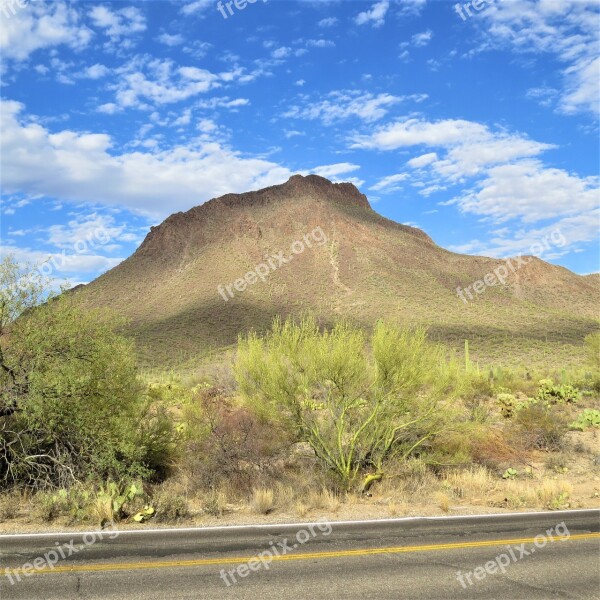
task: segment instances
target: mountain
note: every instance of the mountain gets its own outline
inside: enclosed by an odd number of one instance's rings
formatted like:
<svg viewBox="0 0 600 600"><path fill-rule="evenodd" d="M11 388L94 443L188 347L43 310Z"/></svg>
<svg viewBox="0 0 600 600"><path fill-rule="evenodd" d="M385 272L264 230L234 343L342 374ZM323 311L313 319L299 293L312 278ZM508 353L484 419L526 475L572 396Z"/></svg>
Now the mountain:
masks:
<svg viewBox="0 0 600 600"><path fill-rule="evenodd" d="M238 334L252 328L263 331L277 314L285 316L310 311L326 324L344 316L369 328L377 318L395 319L408 324L427 323L432 336L459 350L469 338L472 358L486 364L531 366L535 364L568 365L580 360L583 337L598 327L597 295L599 278L584 277L530 256L508 264L503 260L457 254L441 248L421 230L388 220L374 211L365 196L351 183L333 183L317 175L293 176L284 184L241 194L227 194L184 212L173 214L157 227L152 227L138 250L125 261L74 293L89 306L109 306L130 320L129 332L135 337L143 365L170 367L197 360L207 353L235 344ZM477 284L478 295L472 285L495 271L507 276L505 285ZM456 290L470 287L461 300Z"/></svg>

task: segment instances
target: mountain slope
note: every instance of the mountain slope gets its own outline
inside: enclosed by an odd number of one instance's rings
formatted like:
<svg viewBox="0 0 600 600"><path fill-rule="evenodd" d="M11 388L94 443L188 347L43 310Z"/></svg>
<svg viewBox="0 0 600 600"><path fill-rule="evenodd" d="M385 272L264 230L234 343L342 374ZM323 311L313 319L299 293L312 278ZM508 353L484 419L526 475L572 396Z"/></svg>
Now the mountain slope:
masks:
<svg viewBox="0 0 600 600"><path fill-rule="evenodd" d="M457 287L466 288L506 263L489 258L460 255L441 249L423 231L387 220L372 210L366 198L351 183L334 184L319 176L294 176L284 184L242 194L228 194L185 212L173 214L157 227L153 227L140 247L130 258L75 293L87 304L111 307L131 320L130 331L137 341L143 364L169 367L212 350L233 344L241 331L267 328L275 314L288 315L310 310L326 324L344 315L366 326L383 317L409 323L429 323L432 336L459 349L468 337L475 359L494 364L574 363L580 358L583 337L597 327L597 281L531 257L508 276L506 285L489 286L472 301L461 301L456 292ZM281 252L290 260L239 292L231 284Z"/></svg>

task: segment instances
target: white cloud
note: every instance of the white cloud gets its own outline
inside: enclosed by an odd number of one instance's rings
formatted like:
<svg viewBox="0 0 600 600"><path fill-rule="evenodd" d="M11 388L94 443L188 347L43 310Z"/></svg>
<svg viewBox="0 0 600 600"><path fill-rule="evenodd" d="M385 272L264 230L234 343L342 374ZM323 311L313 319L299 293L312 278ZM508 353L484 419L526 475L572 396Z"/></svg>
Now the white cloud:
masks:
<svg viewBox="0 0 600 600"><path fill-rule="evenodd" d="M54 278L61 279L66 273L74 273L80 275L90 274L94 275L112 268L125 259L120 257L113 258L97 254L83 254L36 250L26 247L20 247L8 244L0 246L0 254L5 255L13 254L19 263L27 263L38 265L48 262L51 269L50 276Z"/></svg>
<svg viewBox="0 0 600 600"><path fill-rule="evenodd" d="M414 158L408 161L407 165L413 168L419 168L427 166L434 162L438 161L438 155L434 152L430 153L427 153Z"/></svg>
<svg viewBox="0 0 600 600"><path fill-rule="evenodd" d="M213 197L232 192L241 192L281 183L293 173L287 168L260 158L245 157L215 142L201 142L188 146L177 146L161 151L111 153L112 139L106 134L81 133L65 130L52 133L37 123L28 122L22 115L23 105L7 99L0 107L2 134L0 141L3 160L2 193L37 194L73 202L87 202L124 207L138 213L160 218L180 210L186 210Z"/></svg>
<svg viewBox="0 0 600 600"><path fill-rule="evenodd" d="M252 79L255 75L248 75L243 69L239 68L219 73L213 73L205 69L192 66L179 66L169 59L152 59L146 56L137 56L115 71L119 79L111 87L115 92L115 103L120 109L127 108L148 109L152 106L179 102L221 87L226 84L237 81L241 82Z"/></svg>
<svg viewBox="0 0 600 600"><path fill-rule="evenodd" d="M4 61L8 60L23 61L36 51L42 49L49 49L61 45L65 45L77 50L81 49L89 43L93 35L92 31L83 24L77 11L62 1L54 2L30 2L24 8L20 9L9 19L3 19L0 29L0 51Z"/></svg>
<svg viewBox="0 0 600 600"><path fill-rule="evenodd" d="M294 130L285 130L284 132L284 136L288 139L298 136L304 136L305 134L306 133L300 131Z"/></svg>
<svg viewBox="0 0 600 600"><path fill-rule="evenodd" d="M103 29L106 35L115 40L145 31L146 27L145 17L139 9L131 6L112 11L107 6L99 5L92 8L89 14L94 25L98 28Z"/></svg>
<svg viewBox="0 0 600 600"><path fill-rule="evenodd" d="M187 16L192 15L201 15L205 12L207 8L214 6L215 4L214 0L196 0L189 3L184 4L181 9L181 13Z"/></svg>
<svg viewBox="0 0 600 600"><path fill-rule="evenodd" d="M581 215L576 215L562 218L542 227L528 229L522 227L517 229L505 228L491 233L489 239L483 240L472 240L466 243L449 247L451 251L473 253L498 258L505 258L518 255L537 255L544 260L551 260L569 252L578 251L582 244L587 244L597 240L598 230L600 223L600 211L596 209Z"/></svg>
<svg viewBox="0 0 600 600"><path fill-rule="evenodd" d="M598 56L598 0L579 0L574 2L551 0L521 0L517 2L497 2L487 8L480 16L488 23L488 38L481 50L509 47L517 52L552 56L566 65L563 70L564 86L557 108L567 114L588 111L597 116L600 108L600 60Z"/></svg>
<svg viewBox="0 0 600 600"><path fill-rule="evenodd" d="M439 175L447 179L459 179L476 175L491 165L505 163L518 158L535 156L555 146L536 142L521 136L504 132L494 132L484 125L472 121L449 119L432 122L416 118L411 118L381 127L369 136L355 136L352 147L357 148L388 150L414 146L424 146L446 148L445 157L438 158L434 152L411 159L408 166L417 167L431 165Z"/></svg>
<svg viewBox="0 0 600 600"><path fill-rule="evenodd" d="M214 97L209 99L196 101L195 106L202 108L209 109L222 108L235 109L239 107L246 106L250 104L249 100L245 98L239 98L231 99L228 97Z"/></svg>
<svg viewBox="0 0 600 600"><path fill-rule="evenodd" d="M306 46L309 47L323 48L330 47L335 47L335 43L331 40L319 39L307 39L306 42Z"/></svg>
<svg viewBox="0 0 600 600"><path fill-rule="evenodd" d="M169 34L165 32L157 36L157 40L161 43L171 47L177 46L183 44L185 41L184 37L180 34Z"/></svg>
<svg viewBox="0 0 600 600"><path fill-rule="evenodd" d="M355 136L352 148L359 148L389 150L397 149L403 147L417 145L442 146L453 144L457 144L466 138L483 138L487 133L487 127L472 121L449 119L431 122L415 118L412 118L386 125L372 134L367 136Z"/></svg>
<svg viewBox="0 0 600 600"><path fill-rule="evenodd" d="M431 30L427 30L427 31L416 34L412 36L411 40L413 45L417 47L422 47L428 45L432 38L433 34Z"/></svg>
<svg viewBox="0 0 600 600"><path fill-rule="evenodd" d="M582 177L564 170L544 165L536 156L556 146L531 140L519 134L493 130L482 124L470 121L449 119L432 122L419 118L407 118L376 129L371 135L355 136L352 148L387 150L415 147L429 147L437 151L417 155L408 161L407 165L417 170L408 173L410 185L416 188L423 197L469 180L472 186L441 205L457 205L461 212L477 215L484 221L499 223L515 221L523 224L580 218L589 223L600 202L599 177ZM403 182L407 173L382 179L372 187L376 191L394 189L395 177ZM590 240L592 226L587 227L585 236L581 225L572 243ZM484 246L472 242L461 251L473 251ZM519 237L512 236L516 244ZM504 241L511 239L508 233ZM596 234L599 226L595 222Z"/></svg>
<svg viewBox="0 0 600 600"><path fill-rule="evenodd" d="M79 75L84 78L95 80L104 77L110 73L110 69L109 69L104 65L97 63L83 70L83 72Z"/></svg>
<svg viewBox="0 0 600 600"><path fill-rule="evenodd" d="M280 59L285 58L290 55L291 52L291 48L287 47L280 47L271 52L271 56L276 59Z"/></svg>
<svg viewBox="0 0 600 600"><path fill-rule="evenodd" d="M382 178L375 184L368 189L375 191L381 191L384 193L390 193L399 190L402 186L398 184L408 179L409 175L405 173L401 173Z"/></svg>
<svg viewBox="0 0 600 600"><path fill-rule="evenodd" d="M91 254L100 247L104 247L110 242L114 243L125 238L128 242L132 239L125 233L125 225L116 225L113 215L105 215L94 212L90 214L80 214L69 220L66 224L52 225L46 229L47 235L46 243L60 249L72 250L80 254Z"/></svg>
<svg viewBox="0 0 600 600"><path fill-rule="evenodd" d="M97 111L105 114L109 114L110 115L115 114L121 111L120 107L114 103L106 103L99 106L98 105Z"/></svg>
<svg viewBox="0 0 600 600"><path fill-rule="evenodd" d="M358 25L370 24L374 27L381 27L385 22L385 17L389 8L390 4L388 0L382 0L372 5L371 9L358 14L355 19L355 23Z"/></svg>
<svg viewBox="0 0 600 600"><path fill-rule="evenodd" d="M475 190L453 200L463 212L468 212L489 218L495 222L502 222L519 217L525 224L551 218L588 214L600 204L600 194L599 181L597 177L582 178L560 169L546 167L536 160L524 160L514 164L506 164L492 167L488 172L486 178L477 185Z"/></svg>
<svg viewBox="0 0 600 600"><path fill-rule="evenodd" d="M337 24L339 20L335 17L329 17L323 19L318 22L318 26L321 27L331 27Z"/></svg>
<svg viewBox="0 0 600 600"><path fill-rule="evenodd" d="M356 170L360 169L360 166L352 163L345 162L330 165L326 165L313 168L310 172L323 177L334 180L337 176L356 171Z"/></svg>
<svg viewBox="0 0 600 600"><path fill-rule="evenodd" d="M389 107L408 99L419 101L423 96L395 96L386 93L382 93L376 96L368 92L363 92L356 90L343 90L329 93L326 100L318 102L312 102L305 98L305 106L292 106L283 116L287 118L298 118L310 120L321 120L324 124L329 125L335 121L355 117L367 122L373 122L380 119L386 115Z"/></svg>

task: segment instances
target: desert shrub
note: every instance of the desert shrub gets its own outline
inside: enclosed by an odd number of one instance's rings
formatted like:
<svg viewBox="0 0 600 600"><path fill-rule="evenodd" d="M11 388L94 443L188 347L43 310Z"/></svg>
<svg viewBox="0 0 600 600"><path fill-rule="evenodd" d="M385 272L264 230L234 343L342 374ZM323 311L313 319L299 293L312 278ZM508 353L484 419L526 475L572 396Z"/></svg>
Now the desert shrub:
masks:
<svg viewBox="0 0 600 600"><path fill-rule="evenodd" d="M177 429L172 415L167 407L148 396L140 406L140 421L135 432L140 463L144 470L146 479L162 481L167 478L175 466L180 437L180 433Z"/></svg>
<svg viewBox="0 0 600 600"><path fill-rule="evenodd" d="M457 377L456 394L468 403L492 396L494 391L492 380L488 375L472 370L466 371L462 370Z"/></svg>
<svg viewBox="0 0 600 600"><path fill-rule="evenodd" d="M204 495L203 509L206 513L212 516L221 516L226 512L227 506L227 495L221 490L212 488Z"/></svg>
<svg viewBox="0 0 600 600"><path fill-rule="evenodd" d="M238 354L234 369L240 390L249 404L272 420L277 419L297 440L309 443L322 464L335 473L344 487L352 486L361 470L382 471L384 462L398 455L409 456L442 426L443 417L438 411L440 398L450 390L450 370L441 349L428 342L424 329L404 330L379 322L374 329L369 350L363 331L346 323L339 323L332 329L321 332L313 319L307 318L298 323L292 320L284 322L275 321L271 332L262 338L252 333L239 341Z"/></svg>
<svg viewBox="0 0 600 600"><path fill-rule="evenodd" d="M109 481L102 483L96 493L95 504L95 513L101 522L107 522L120 521L132 516L140 510L144 503L145 493L140 482L107 480Z"/></svg>
<svg viewBox="0 0 600 600"><path fill-rule="evenodd" d="M502 416L506 418L510 418L514 415L516 403L517 403L516 398L513 394L507 393L497 393L496 400L501 412Z"/></svg>
<svg viewBox="0 0 600 600"><path fill-rule="evenodd" d="M575 388L573 386L564 384L556 385L549 379L544 379L539 382L540 385L535 398L536 400L550 405L559 404L572 404L577 402L581 397L581 393Z"/></svg>
<svg viewBox="0 0 600 600"><path fill-rule="evenodd" d="M50 522L69 511L68 493L64 488L55 492L40 492L33 497L33 513L35 517L44 522Z"/></svg>
<svg viewBox="0 0 600 600"><path fill-rule="evenodd" d="M147 476L156 465L152 455L162 431L156 428L144 439L140 437L139 423L146 423L148 409L137 374L133 344L119 333L122 322L108 311L83 309L72 295L64 294L39 306L39 290L34 280L27 279L17 287L11 284L19 267L9 259L0 264L0 432L0 487L22 486L40 489L47 487L64 488L90 478L98 479Z"/></svg>
<svg viewBox="0 0 600 600"><path fill-rule="evenodd" d="M203 393L200 399L200 405L187 411L185 421L188 425L181 455L181 466L188 474L194 486L200 489L216 489L227 485L240 495L248 494L261 479L265 484L276 478L281 468L281 460L289 446L289 441L281 427L257 417L249 408L234 405L231 400L217 394Z"/></svg>
<svg viewBox="0 0 600 600"><path fill-rule="evenodd" d="M521 391L514 394L503 392L499 392L496 396L496 402L500 410L501 415L505 418L512 418L515 414L518 411L525 407L537 402L535 399L526 397Z"/></svg>
<svg viewBox="0 0 600 600"><path fill-rule="evenodd" d="M188 517L190 513L187 498L182 495L167 487L163 487L154 492L152 499L152 504L156 512L156 520L160 522L175 522Z"/></svg>
<svg viewBox="0 0 600 600"><path fill-rule="evenodd" d="M524 447L528 449L537 449L551 451L561 449L563 436L565 432L565 425L561 416L551 411L548 406L540 404L533 404L518 411L515 417L516 433L520 438Z"/></svg>
<svg viewBox="0 0 600 600"><path fill-rule="evenodd" d="M18 491L11 491L13 492L5 493L0 495L0 522L7 520L15 519L18 515L20 510L20 507L23 503L23 499L21 495Z"/></svg>
<svg viewBox="0 0 600 600"><path fill-rule="evenodd" d="M572 429L583 431L589 427L593 427L600 428L600 411L596 409L586 409L581 413L579 414L577 419L568 426Z"/></svg>
<svg viewBox="0 0 600 600"><path fill-rule="evenodd" d="M485 432L481 431L478 435L472 437L470 444L470 451L473 461L490 469L495 470L509 463L517 463L522 461L524 457L524 453L519 439L510 439L504 429L498 428L489 428Z"/></svg>

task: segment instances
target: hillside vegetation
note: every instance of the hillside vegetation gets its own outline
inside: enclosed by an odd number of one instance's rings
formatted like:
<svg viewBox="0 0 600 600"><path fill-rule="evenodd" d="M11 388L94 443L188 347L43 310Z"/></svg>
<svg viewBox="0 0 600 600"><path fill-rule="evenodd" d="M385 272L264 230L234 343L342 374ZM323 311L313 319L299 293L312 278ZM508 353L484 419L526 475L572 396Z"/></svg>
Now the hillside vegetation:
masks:
<svg viewBox="0 0 600 600"><path fill-rule="evenodd" d="M430 337L461 353L468 338L473 361L488 366L576 366L583 358L583 338L598 328L598 279L578 275L535 258L508 276L506 285L491 286L466 304L456 294L457 287L466 288L504 264L502 260L454 254L439 247L422 231L387 220L371 209L365 196L350 184L333 184L324 178L295 176L285 184L243 194L229 194L183 213L174 214L152 230L138 250L128 259L76 293L86 306L109 307L130 321L128 332L135 339L141 364L147 368L195 370L200 362L218 363L223 348L232 348L241 332L268 330L273 318L311 313L323 327L345 318L367 330L381 318L408 326L427 325ZM217 288L231 284L279 252L291 257L291 246L317 229L323 232L325 241L313 244L265 277L225 300Z"/></svg>

